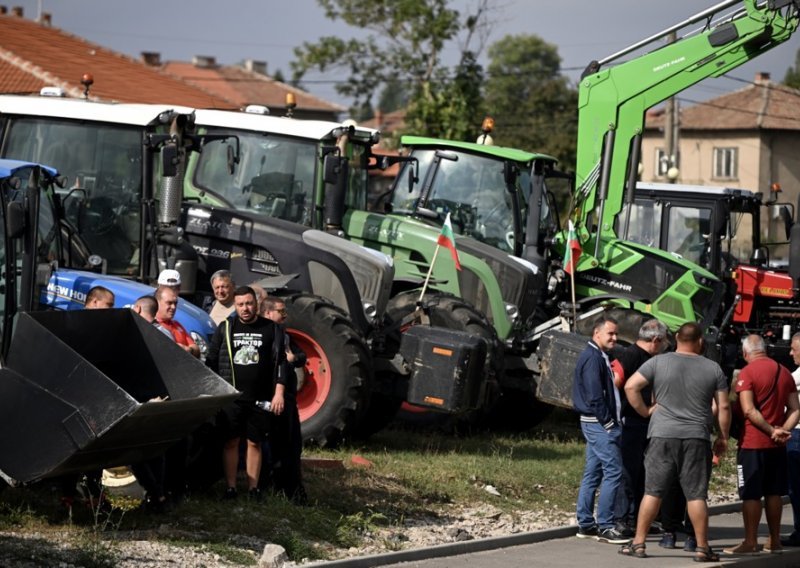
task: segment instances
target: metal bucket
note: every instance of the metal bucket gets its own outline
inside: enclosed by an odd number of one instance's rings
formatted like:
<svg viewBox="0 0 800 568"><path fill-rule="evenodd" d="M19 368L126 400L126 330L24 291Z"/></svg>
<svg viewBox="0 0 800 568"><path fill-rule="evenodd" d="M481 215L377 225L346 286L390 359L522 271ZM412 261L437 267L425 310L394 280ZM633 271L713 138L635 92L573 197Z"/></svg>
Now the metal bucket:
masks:
<svg viewBox="0 0 800 568"><path fill-rule="evenodd" d="M0 473L11 482L27 482L63 474L130 464L155 456L183 438L240 394L235 389L138 315L127 309L24 313L19 315L5 368L0 371ZM164 401L150 401L156 397L169 397Z"/></svg>

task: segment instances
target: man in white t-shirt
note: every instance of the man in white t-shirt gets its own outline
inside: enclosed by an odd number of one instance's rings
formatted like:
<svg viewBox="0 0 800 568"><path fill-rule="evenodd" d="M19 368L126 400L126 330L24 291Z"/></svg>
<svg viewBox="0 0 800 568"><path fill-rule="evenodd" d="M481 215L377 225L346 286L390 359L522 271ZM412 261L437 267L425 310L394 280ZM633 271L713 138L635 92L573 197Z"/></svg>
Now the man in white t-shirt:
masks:
<svg viewBox="0 0 800 568"><path fill-rule="evenodd" d="M782 546L800 546L800 424L792 430L791 437L787 445L787 456L789 479L789 495L793 512L793 532L787 537L781 540ZM800 332L792 335L790 353L796 365L800 365ZM800 392L800 366L792 374L796 387Z"/></svg>
<svg viewBox="0 0 800 568"><path fill-rule="evenodd" d="M218 325L222 322L234 312L234 294L235 285L232 279L231 273L227 270L219 270L212 274L210 281L215 300L209 310L209 314L212 320Z"/></svg>

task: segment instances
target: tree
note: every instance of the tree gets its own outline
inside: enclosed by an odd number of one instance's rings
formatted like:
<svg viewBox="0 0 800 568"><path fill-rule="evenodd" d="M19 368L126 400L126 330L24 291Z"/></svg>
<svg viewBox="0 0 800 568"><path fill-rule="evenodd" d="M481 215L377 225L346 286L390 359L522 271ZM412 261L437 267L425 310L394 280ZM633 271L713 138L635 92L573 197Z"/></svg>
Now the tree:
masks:
<svg viewBox="0 0 800 568"><path fill-rule="evenodd" d="M783 81L783 84L796 89L800 89L800 48L796 53L795 63L794 67L790 67L787 71L786 75Z"/></svg>
<svg viewBox="0 0 800 568"><path fill-rule="evenodd" d="M560 73L561 59L555 46L534 35L518 35L505 37L490 46L488 52L490 62L487 69L488 79L485 85L485 104L488 112L495 120L494 140L496 144L549 154L559 159L561 169L574 169L576 152L577 122L577 90L570 86L567 78Z"/></svg>
<svg viewBox="0 0 800 568"><path fill-rule="evenodd" d="M377 91L393 81L401 84L408 95L407 128L418 134L464 136L463 125L480 120L470 116L480 102L480 81L482 74L477 60L489 31L488 12L490 0L480 0L474 12L465 16L447 6L447 0L317 0L329 19L338 20L371 33L363 38L346 40L334 36L322 37L315 45L307 42L295 50L295 59L291 64L295 80L299 81L309 70L328 71L343 68L350 74L336 85L337 92L354 100L353 108L362 108L363 101L371 101ZM455 73L442 64L442 54L446 47L457 42L461 55Z"/></svg>

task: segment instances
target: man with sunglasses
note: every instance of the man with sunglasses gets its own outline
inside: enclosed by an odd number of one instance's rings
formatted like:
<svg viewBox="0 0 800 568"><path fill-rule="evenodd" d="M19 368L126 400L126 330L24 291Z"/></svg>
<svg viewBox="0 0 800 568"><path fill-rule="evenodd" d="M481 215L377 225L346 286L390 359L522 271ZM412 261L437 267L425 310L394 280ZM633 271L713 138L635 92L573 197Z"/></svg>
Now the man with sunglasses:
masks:
<svg viewBox="0 0 800 568"><path fill-rule="evenodd" d="M616 513L616 529L626 536L633 536L639 505L644 494L644 452L647 446L647 432L650 420L639 415L628 403L622 390L621 395L622 408L621 412L622 420L621 446L623 470L623 485L617 493L615 509ZM637 342L612 352L616 359L612 363L615 387L623 390L626 380L636 372L643 363L662 350L666 346L667 326L657 319L649 319L639 328ZM649 386L644 394L644 398L648 407L652 405L652 392Z"/></svg>

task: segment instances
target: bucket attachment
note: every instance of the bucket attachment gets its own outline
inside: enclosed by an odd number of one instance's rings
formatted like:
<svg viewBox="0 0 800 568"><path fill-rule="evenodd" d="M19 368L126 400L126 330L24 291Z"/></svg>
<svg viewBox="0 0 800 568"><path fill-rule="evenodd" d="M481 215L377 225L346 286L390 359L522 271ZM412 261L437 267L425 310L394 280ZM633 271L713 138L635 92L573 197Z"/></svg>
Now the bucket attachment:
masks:
<svg viewBox="0 0 800 568"><path fill-rule="evenodd" d="M576 333L557 331L548 331L542 336L536 353L541 373L538 382L536 398L541 401L552 405L570 409L573 407L572 398L572 392L575 368L579 356L586 347L589 338Z"/></svg>
<svg viewBox="0 0 800 568"><path fill-rule="evenodd" d="M108 310L54 311L19 314L5 367L0 372L0 473L10 482L28 482L63 474L130 464L159 455L239 396L235 389L141 317L127 309ZM156 397L167 398L163 401L150 401Z"/></svg>

